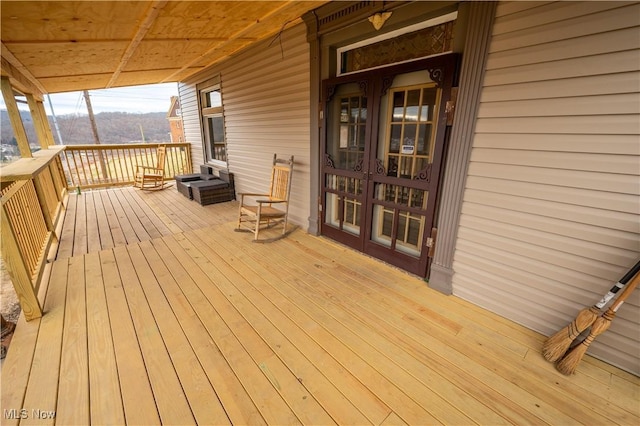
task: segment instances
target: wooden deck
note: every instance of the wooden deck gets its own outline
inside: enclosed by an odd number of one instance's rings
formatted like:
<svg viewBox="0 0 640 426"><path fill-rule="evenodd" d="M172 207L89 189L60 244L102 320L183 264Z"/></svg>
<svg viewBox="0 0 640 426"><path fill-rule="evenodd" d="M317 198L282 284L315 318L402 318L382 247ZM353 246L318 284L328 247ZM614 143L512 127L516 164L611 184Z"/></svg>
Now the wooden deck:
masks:
<svg viewBox="0 0 640 426"><path fill-rule="evenodd" d="M295 231L285 239L267 244L251 244L251 235L233 232L236 202L203 207L180 196L174 188L150 194L127 188L70 195L57 261L52 263L42 318L27 323L21 318L2 371L2 424L230 424L454 424L458 425L537 424L635 425L640 423L640 379L588 356L573 377L561 376L540 354L542 336L459 299L432 291L419 279L322 238Z"/></svg>

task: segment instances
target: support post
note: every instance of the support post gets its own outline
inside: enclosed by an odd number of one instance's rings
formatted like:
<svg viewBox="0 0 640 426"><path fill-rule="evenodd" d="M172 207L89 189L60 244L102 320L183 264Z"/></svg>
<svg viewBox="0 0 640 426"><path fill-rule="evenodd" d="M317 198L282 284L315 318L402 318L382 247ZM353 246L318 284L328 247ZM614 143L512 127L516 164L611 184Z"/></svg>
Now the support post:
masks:
<svg viewBox="0 0 640 426"><path fill-rule="evenodd" d="M50 144L49 138L47 134L48 123L46 121L46 115L43 116L40 108L39 103L32 94L27 94L26 96L29 107L34 124L34 126L39 143L42 149L47 149Z"/></svg>
<svg viewBox="0 0 640 426"><path fill-rule="evenodd" d="M27 136L25 131L17 104L9 78L3 75L0 79L0 84L3 97L14 133L17 141L19 150L22 158L33 158Z"/></svg>
<svg viewBox="0 0 640 426"><path fill-rule="evenodd" d="M91 126L94 137L95 144L99 146L100 141L91 102L88 90L83 91L85 101L87 106L88 113ZM108 178L106 166L102 150L98 152L101 169L103 180Z"/></svg>

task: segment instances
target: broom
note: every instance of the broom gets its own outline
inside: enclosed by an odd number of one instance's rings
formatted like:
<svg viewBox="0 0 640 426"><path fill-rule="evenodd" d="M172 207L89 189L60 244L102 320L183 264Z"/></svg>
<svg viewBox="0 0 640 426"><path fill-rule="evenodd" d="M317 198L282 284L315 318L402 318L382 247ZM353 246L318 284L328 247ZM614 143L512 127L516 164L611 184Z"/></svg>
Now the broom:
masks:
<svg viewBox="0 0 640 426"><path fill-rule="evenodd" d="M574 347L556 364L556 368L562 373L566 375L573 374L587 350L589 346L597 336L605 332L610 326L612 321L615 316L617 311L629 295L630 295L640 282L640 274L637 274L631 282L623 291L607 311L601 316L596 319L592 326L588 336L579 344Z"/></svg>
<svg viewBox="0 0 640 426"><path fill-rule="evenodd" d="M555 362L563 356L575 338L594 323L600 313L600 311L630 279L636 275L640 270L640 260L608 291L608 292L600 301L591 307L581 310L573 321L565 327L547 339L543 345L542 352L544 358L551 362Z"/></svg>

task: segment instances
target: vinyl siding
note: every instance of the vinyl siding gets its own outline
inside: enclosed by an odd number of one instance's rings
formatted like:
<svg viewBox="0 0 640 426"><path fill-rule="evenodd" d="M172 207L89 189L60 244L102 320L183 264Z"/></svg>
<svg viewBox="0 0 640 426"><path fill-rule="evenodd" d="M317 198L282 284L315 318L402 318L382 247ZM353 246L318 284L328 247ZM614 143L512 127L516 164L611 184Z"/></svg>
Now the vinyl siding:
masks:
<svg viewBox="0 0 640 426"><path fill-rule="evenodd" d="M290 221L306 229L309 215L310 174L310 124L309 117L310 103L309 48L304 25L298 25L282 33L281 40L263 42L180 85L180 94L185 116L185 129L187 140L193 144L194 164L203 164L202 141L195 88L196 84L219 74L221 79L229 170L234 174L237 192L263 192L268 190L273 153L281 157L295 156L290 211Z"/></svg>
<svg viewBox="0 0 640 426"><path fill-rule="evenodd" d="M202 137L201 124L198 105L196 88L196 84L187 84L179 83L179 95L182 108L183 124L186 142L189 142L192 146L191 150L192 154L192 163L195 171L199 171L198 169L199 165L204 164L204 154L202 142Z"/></svg>
<svg viewBox="0 0 640 426"><path fill-rule="evenodd" d="M453 293L547 335L568 324L582 308L593 305L640 257L640 36L640 3L593 2L503 2L497 8L464 195L453 265ZM592 343L590 353L636 374L640 374L640 294L637 290L619 311L609 330Z"/></svg>

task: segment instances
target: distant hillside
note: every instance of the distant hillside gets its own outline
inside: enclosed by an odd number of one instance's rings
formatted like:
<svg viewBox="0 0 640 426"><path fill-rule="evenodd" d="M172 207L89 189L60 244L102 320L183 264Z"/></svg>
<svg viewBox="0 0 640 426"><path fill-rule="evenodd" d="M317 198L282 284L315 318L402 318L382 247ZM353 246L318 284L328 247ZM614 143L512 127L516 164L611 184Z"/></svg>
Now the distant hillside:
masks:
<svg viewBox="0 0 640 426"><path fill-rule="evenodd" d="M143 133L145 142L170 142L169 134L170 130L169 123L166 117L166 113L161 112L138 114L119 112L103 112L95 115L96 123L101 144L120 143L141 142ZM59 127L64 145L85 144L93 144L94 140L88 115L63 115L57 117ZM10 144L14 136L6 110L0 110L1 121L0 126L0 140L2 144ZM25 129L30 143L37 144L37 140L29 112L21 112ZM51 129L57 144L60 143L51 117L48 117Z"/></svg>

